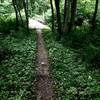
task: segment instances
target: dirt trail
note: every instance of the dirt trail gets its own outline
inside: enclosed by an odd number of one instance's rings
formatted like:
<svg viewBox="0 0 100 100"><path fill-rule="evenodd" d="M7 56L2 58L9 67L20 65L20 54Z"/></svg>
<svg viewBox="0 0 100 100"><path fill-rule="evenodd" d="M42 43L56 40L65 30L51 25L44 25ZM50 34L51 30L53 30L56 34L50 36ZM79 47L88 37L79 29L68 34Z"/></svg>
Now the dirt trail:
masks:
<svg viewBox="0 0 100 100"><path fill-rule="evenodd" d="M29 20L29 25L30 29L36 29L37 31L37 66L36 71L37 69L37 75L36 88L37 96L37 100L55 100L54 97L54 95L52 87L52 83L49 71L49 68L48 55L44 45L44 41L42 35L42 29L50 29L48 26L43 24L36 20L30 19Z"/></svg>
<svg viewBox="0 0 100 100"><path fill-rule="evenodd" d="M37 92L37 100L55 100L54 97L52 86L50 75L49 70L49 64L48 59L47 52L44 45L44 41L42 36L42 32L41 29L38 29L37 32L37 51L38 49L37 54L37 90L36 88Z"/></svg>

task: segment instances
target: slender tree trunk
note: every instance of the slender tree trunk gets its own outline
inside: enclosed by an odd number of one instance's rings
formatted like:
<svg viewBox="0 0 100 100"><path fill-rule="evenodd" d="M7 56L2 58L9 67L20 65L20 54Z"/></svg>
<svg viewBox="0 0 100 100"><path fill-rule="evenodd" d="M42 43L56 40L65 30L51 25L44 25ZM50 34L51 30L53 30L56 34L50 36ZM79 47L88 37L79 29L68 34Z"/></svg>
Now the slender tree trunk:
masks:
<svg viewBox="0 0 100 100"><path fill-rule="evenodd" d="M70 0L65 0L64 13L64 25L63 32L66 33L68 32L68 24L70 12Z"/></svg>
<svg viewBox="0 0 100 100"><path fill-rule="evenodd" d="M20 21L21 19L21 23L23 26L23 21L20 10L19 4L16 2L17 10L19 15Z"/></svg>
<svg viewBox="0 0 100 100"><path fill-rule="evenodd" d="M59 36L58 35L58 40L60 40L62 35L62 33L61 28L62 30L61 26L61 22L60 9L60 1L59 0L55 0L56 11L57 17L58 30Z"/></svg>
<svg viewBox="0 0 100 100"><path fill-rule="evenodd" d="M16 3L16 1L14 0L12 0L13 6L15 11L16 19L16 30L17 30L19 25L18 14Z"/></svg>
<svg viewBox="0 0 100 100"><path fill-rule="evenodd" d="M65 22L67 10L67 4L68 0L65 0L64 9L64 24Z"/></svg>
<svg viewBox="0 0 100 100"><path fill-rule="evenodd" d="M71 32L73 29L74 23L76 12L77 4L77 0L72 0L71 3L71 17L69 26L68 31L69 32Z"/></svg>
<svg viewBox="0 0 100 100"><path fill-rule="evenodd" d="M53 4L52 0L50 0L51 9L52 15L52 32L54 32L54 11Z"/></svg>
<svg viewBox="0 0 100 100"><path fill-rule="evenodd" d="M25 10L26 22L27 31L29 32L29 27L28 26L29 22L28 17L28 0L26 0L26 3L25 0L23 0L24 10Z"/></svg>
<svg viewBox="0 0 100 100"><path fill-rule="evenodd" d="M98 6L99 0L96 0L95 7L95 9L92 20L92 28L91 26L92 31L94 31L96 26L96 17L98 9Z"/></svg>

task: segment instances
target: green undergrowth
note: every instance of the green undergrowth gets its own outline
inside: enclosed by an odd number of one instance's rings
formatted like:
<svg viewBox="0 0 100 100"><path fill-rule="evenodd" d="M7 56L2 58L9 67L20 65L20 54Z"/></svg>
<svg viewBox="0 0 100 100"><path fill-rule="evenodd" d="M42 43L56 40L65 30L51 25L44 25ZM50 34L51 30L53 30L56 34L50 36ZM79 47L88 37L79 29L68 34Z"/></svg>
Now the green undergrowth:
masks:
<svg viewBox="0 0 100 100"><path fill-rule="evenodd" d="M51 63L51 67L50 67L52 71L51 70L53 80L54 82L54 86L53 86L55 91L56 97L57 95L57 100L100 100L100 70L95 68L96 69L91 70L89 67L89 64L87 62L83 61L82 60L78 53L73 49L68 47L64 47L60 42L54 40L56 39L53 38L54 36L55 35L48 31L44 31L44 37L46 44L46 46L48 50L50 62Z"/></svg>
<svg viewBox="0 0 100 100"><path fill-rule="evenodd" d="M73 32L65 34L65 35L62 40L62 44L66 47L74 48L73 49L77 52L79 53L81 58L82 58L82 60L86 62L90 65L91 65L92 69L93 67L95 68L99 68L100 66L100 36L99 32L100 34L100 30L99 25L96 30L92 32L89 28L88 26L82 26L82 27L75 29Z"/></svg>
<svg viewBox="0 0 100 100"><path fill-rule="evenodd" d="M35 98L35 94L34 90L35 88L34 84L35 80L35 61L36 45L35 36L33 32L29 33L27 33L24 31L19 31L17 32L13 31L8 35L6 35L0 34L0 68L0 100L34 100Z"/></svg>

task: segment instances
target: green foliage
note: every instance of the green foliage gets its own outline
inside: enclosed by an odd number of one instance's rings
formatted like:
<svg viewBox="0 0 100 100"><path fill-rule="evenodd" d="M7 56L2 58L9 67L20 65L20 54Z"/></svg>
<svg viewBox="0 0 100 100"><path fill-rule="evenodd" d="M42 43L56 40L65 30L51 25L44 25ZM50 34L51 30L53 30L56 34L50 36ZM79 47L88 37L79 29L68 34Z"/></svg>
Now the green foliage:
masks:
<svg viewBox="0 0 100 100"><path fill-rule="evenodd" d="M33 16L36 14L40 15L45 12L47 11L47 9L51 8L49 7L49 3L48 0L37 0L33 1L31 0L30 2L29 11L32 17Z"/></svg>
<svg viewBox="0 0 100 100"><path fill-rule="evenodd" d="M86 44L89 42L89 38L90 36L89 31L89 27L87 26L88 27L81 26L83 27L78 27L75 29L76 30L72 32L67 34L68 35L64 34L65 35L67 36L63 37L62 42L65 46L68 46L75 49L80 49ZM87 30L87 31L86 32L86 30Z"/></svg>
<svg viewBox="0 0 100 100"><path fill-rule="evenodd" d="M46 30L46 33L44 33L45 40L48 51L51 64L52 71L51 72L53 76L52 75L54 82L54 86L55 92L58 98L56 99L61 100L98 100L100 97L100 87L99 82L100 78L99 76L100 70L97 69L91 70L88 69L89 64L88 66L87 62L83 61L82 60L80 55L71 48L67 47L64 47L62 44L55 41L51 32L47 32Z"/></svg>
<svg viewBox="0 0 100 100"><path fill-rule="evenodd" d="M16 26L16 22L14 18L15 18L13 15L14 10L12 5L11 2L5 1L4 3L0 3L0 32L2 33L9 34L11 30L14 30Z"/></svg>
<svg viewBox="0 0 100 100"><path fill-rule="evenodd" d="M48 9L46 13L45 11L44 17L47 22L50 23L52 19L51 18L52 14L51 16L51 10L49 8L49 11Z"/></svg>
<svg viewBox="0 0 100 100"><path fill-rule="evenodd" d="M12 19L8 17L9 18L4 17L0 17L0 32L2 33L9 34L12 29L13 31L16 27L16 23L15 19Z"/></svg>
<svg viewBox="0 0 100 100"><path fill-rule="evenodd" d="M4 3L0 3L0 16L7 16L5 17L10 16L10 14L14 12L14 10L12 4L9 2L5 1Z"/></svg>
<svg viewBox="0 0 100 100"><path fill-rule="evenodd" d="M99 33L100 31L99 27L96 31L92 32L91 32L88 25L83 25L85 26L78 27L72 32L67 34L67 36L65 36L62 40L62 42L64 46L72 48L80 54L80 56L83 60L84 61L85 61L92 66L97 67L99 67L100 63L99 64L100 60L100 55L99 57L100 51L100 35Z"/></svg>
<svg viewBox="0 0 100 100"><path fill-rule="evenodd" d="M29 33L27 33L24 31L14 32L14 31L9 35L1 35L0 38L0 52L1 52L1 48L3 52L7 52L2 54L3 56L0 63L0 100L30 100L35 99L34 91L35 73L35 53L36 47L35 36L33 32ZM4 58L5 56L5 60Z"/></svg>
<svg viewBox="0 0 100 100"><path fill-rule="evenodd" d="M93 45L91 44L90 43L86 49L87 54L88 56L87 60L92 59L94 55L96 55L97 52L98 54L98 48L97 48ZM95 51L96 51L96 52L95 53Z"/></svg>
<svg viewBox="0 0 100 100"><path fill-rule="evenodd" d="M84 1L78 0L78 8L77 6L78 10L78 13L83 14L83 16L87 14L92 14L94 10L95 4L95 0L82 0Z"/></svg>

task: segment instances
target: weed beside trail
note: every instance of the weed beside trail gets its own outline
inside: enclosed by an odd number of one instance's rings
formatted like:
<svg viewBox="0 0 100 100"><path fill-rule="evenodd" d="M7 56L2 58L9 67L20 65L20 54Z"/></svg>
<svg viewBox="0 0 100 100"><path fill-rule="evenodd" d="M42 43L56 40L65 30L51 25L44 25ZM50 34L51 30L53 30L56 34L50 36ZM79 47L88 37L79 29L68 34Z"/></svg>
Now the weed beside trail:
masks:
<svg viewBox="0 0 100 100"><path fill-rule="evenodd" d="M7 35L1 35L0 38L0 45L1 43L0 50L0 56L2 56L2 58L0 58L0 100L31 100L35 98L34 94L34 90L35 72L35 60L36 46L35 37L34 33L25 33L22 31L20 32L19 30L19 32Z"/></svg>

